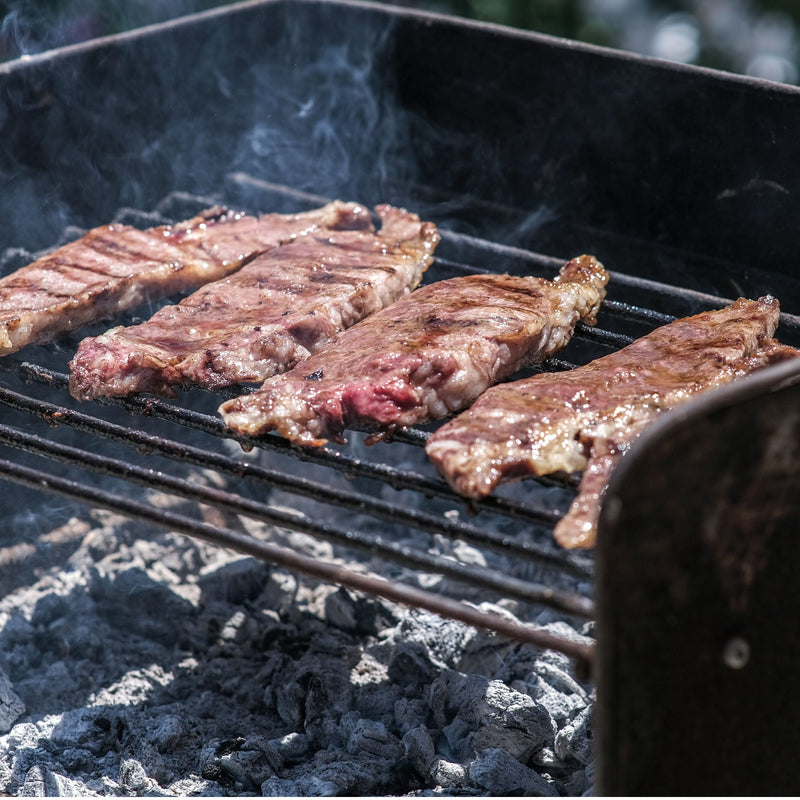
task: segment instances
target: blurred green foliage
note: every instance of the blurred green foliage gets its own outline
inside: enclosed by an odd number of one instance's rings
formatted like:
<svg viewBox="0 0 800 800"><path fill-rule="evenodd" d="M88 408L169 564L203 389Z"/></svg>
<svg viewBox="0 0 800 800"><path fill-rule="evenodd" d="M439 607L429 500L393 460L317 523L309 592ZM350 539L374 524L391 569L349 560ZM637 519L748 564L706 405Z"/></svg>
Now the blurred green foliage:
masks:
<svg viewBox="0 0 800 800"><path fill-rule="evenodd" d="M605 43L608 33L601 14L596 11L605 4L588 2L584 0L378 0L387 3L460 16L561 36L599 43ZM800 0L717 0L740 8L742 13L749 12L754 15L768 11L780 11L788 16L800 27ZM640 5L646 5L655 16L665 17L673 13L690 11L702 3L685 0L648 0ZM608 2L605 6L612 7L621 4ZM595 41L593 37L599 37L600 41Z"/></svg>
<svg viewBox="0 0 800 800"><path fill-rule="evenodd" d="M650 55L663 55L648 51L661 24L684 17L694 25L697 38L697 53L690 63L737 72L747 72L776 80L795 82L800 71L800 45L797 40L800 29L800 0L382 0L419 9L463 16L482 21L502 24L605 46L633 50ZM776 67L761 67L762 73L752 66L759 56L770 56L780 64Z"/></svg>
<svg viewBox="0 0 800 800"><path fill-rule="evenodd" d="M657 29L659 22L682 12L697 22L699 43L695 63L736 71L746 71L759 46L756 24L771 13L780 12L791 39L779 54L784 60L793 62L796 75L799 59L796 30L800 29L800 0L380 0L384 2L520 28L607 46L646 52L643 41ZM229 3L234 0L0 0L0 60L138 27ZM721 41L704 28L710 16L724 14L738 26L739 40ZM743 42L742 29L751 31L749 41Z"/></svg>

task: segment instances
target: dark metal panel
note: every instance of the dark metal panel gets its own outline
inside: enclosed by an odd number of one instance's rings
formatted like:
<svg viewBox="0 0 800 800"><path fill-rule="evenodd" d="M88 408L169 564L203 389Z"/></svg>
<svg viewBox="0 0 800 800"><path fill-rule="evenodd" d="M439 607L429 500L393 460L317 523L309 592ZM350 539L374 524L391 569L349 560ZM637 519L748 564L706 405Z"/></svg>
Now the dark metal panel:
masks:
<svg viewBox="0 0 800 800"><path fill-rule="evenodd" d="M0 243L49 246L66 224L100 224L119 206L149 207L171 189L218 193L225 174L240 170L263 179L322 194L405 204L449 227L565 257L588 251L622 271L727 296L779 291L789 311L788 291L768 276L793 279L794 227L800 208L800 89L668 64L554 38L379 5L312 0L250 3L8 65L0 69Z"/></svg>
<svg viewBox="0 0 800 800"><path fill-rule="evenodd" d="M665 418L640 440L613 477L600 522L598 552L597 755L600 793L619 795L760 795L800 793L800 775L795 766L800 685L796 678L800 655L800 594L796 589L800 551L800 365L790 361L709 395Z"/></svg>

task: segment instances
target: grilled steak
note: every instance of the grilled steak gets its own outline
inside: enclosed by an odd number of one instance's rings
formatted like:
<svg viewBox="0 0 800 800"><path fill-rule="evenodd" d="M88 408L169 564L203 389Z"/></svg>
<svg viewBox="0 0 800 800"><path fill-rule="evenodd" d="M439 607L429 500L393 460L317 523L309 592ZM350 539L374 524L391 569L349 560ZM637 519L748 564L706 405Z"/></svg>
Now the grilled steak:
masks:
<svg viewBox="0 0 800 800"><path fill-rule="evenodd" d="M165 306L142 325L115 328L97 337L83 340L71 364L70 392L78 399L123 395L144 390L174 396L176 386L193 384L212 389L243 382L259 382L296 364L341 330L399 298L418 284L439 239L435 226L406 211L383 204L375 210L383 221L380 232L364 227L362 216L333 219L331 225L295 237L291 242L255 258L234 274L204 287L176 305Z"/></svg>
<svg viewBox="0 0 800 800"><path fill-rule="evenodd" d="M556 539L565 547L591 547L594 543L600 504L613 468L644 428L663 412L687 401L700 392L728 382L776 361L800 355L800 351L783 346L771 338L779 320L779 304L774 298L765 297L755 301L741 299L722 310L706 312L665 325L619 351L568 372L538 375L492 388L468 410L443 426L429 439L426 448L430 458L455 491L469 498L487 496L501 481L561 471L584 471L577 499L555 530Z"/></svg>
<svg viewBox="0 0 800 800"><path fill-rule="evenodd" d="M369 214L356 205L332 204L321 209L296 215L269 214L257 217L234 213L222 208L211 209L184 223L142 230L119 224L112 224L91 230L81 238L59 248L0 280L0 355L11 353L30 343L42 341L149 300L193 288L231 273L255 255L342 215L369 225Z"/></svg>
<svg viewBox="0 0 800 800"><path fill-rule="evenodd" d="M511 374L527 362L547 357L567 343L579 318L593 325L609 275L591 255L568 261L555 280L501 275L476 275L432 283L340 335L334 342L288 373L269 380L255 393L226 402L219 409L227 425L237 432L254 435L275 429L297 443L319 446L329 439L340 440L346 426L381 432L444 416L467 405L491 384Z"/></svg>

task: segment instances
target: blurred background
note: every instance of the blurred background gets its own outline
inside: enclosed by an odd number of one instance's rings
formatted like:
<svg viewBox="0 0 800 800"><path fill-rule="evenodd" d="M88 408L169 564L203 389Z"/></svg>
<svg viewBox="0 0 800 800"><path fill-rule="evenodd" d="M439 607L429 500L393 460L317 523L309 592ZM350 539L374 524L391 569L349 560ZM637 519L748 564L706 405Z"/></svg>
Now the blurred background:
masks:
<svg viewBox="0 0 800 800"><path fill-rule="evenodd" d="M518 27L690 64L707 66L789 84L798 84L800 4L797 0L394 0L394 4ZM164 20L227 3L222 0L0 0L0 61Z"/></svg>

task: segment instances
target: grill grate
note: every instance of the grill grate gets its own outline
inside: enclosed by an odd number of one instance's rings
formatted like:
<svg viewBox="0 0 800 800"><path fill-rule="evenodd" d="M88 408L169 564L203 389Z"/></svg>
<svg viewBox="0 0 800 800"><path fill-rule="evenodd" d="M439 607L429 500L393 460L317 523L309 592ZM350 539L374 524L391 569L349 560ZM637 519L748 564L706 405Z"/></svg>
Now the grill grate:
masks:
<svg viewBox="0 0 800 800"><path fill-rule="evenodd" d="M425 588L413 577L419 573L443 576L455 585L485 592L486 599L507 597L581 618L593 618L591 554L562 552L552 541L551 530L574 494L575 479L558 476L506 487L496 496L467 504L450 490L426 461L422 447L432 426L398 432L393 441L367 447L358 433L350 446L320 450L300 448L273 434L252 442L230 433L215 413L220 395L193 389L175 403L144 396L98 401L78 407L68 393L65 366L83 332L53 345L27 348L24 360L11 356L0 361L0 397L8 424L0 424L0 441L10 457L0 460L0 475L19 484L111 510L220 544L322 579L420 607L514 638L557 649L585 663L591 660L591 648ZM596 329L580 325L570 346L536 370L566 370L629 343L633 338L682 314L725 305L721 298L612 272L608 292ZM325 563L226 526L214 525L148 502L148 491L165 493L224 511L233 522L241 515L283 529L302 532L386 564L380 576ZM496 271L552 275L564 260L446 230L425 282L471 272ZM321 204L326 200L236 174L229 183L244 191L253 210L289 210ZM165 198L155 212L121 209L117 219L144 226L180 219L225 198L202 198L176 193ZM783 314L780 337L789 344L800 344L800 319ZM453 542L463 542L485 555L485 564L464 563L454 553ZM197 469L223 477L224 488L197 481Z"/></svg>

